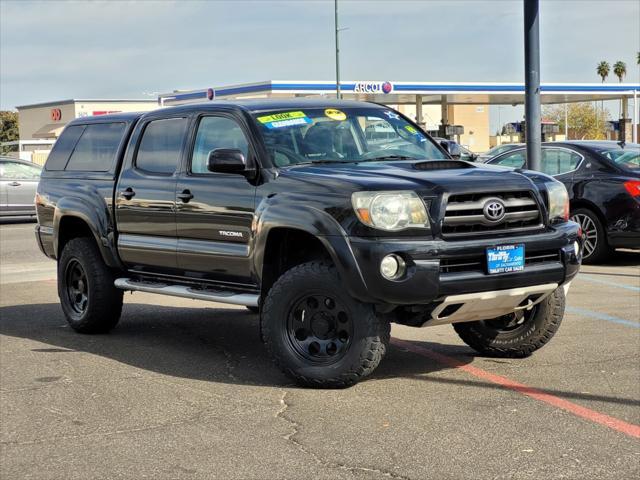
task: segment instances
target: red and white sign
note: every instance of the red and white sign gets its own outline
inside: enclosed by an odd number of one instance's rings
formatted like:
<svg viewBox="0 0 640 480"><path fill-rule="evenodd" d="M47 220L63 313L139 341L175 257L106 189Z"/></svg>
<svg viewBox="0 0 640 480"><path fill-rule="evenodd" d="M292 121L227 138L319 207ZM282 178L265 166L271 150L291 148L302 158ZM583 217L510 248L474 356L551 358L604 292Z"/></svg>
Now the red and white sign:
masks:
<svg viewBox="0 0 640 480"><path fill-rule="evenodd" d="M57 122L61 120L62 118L62 116L61 109L57 108L53 108L52 110L51 108L50 116L52 121Z"/></svg>
<svg viewBox="0 0 640 480"><path fill-rule="evenodd" d="M117 113L121 113L121 111L93 111L92 114L93 116L97 116L110 114Z"/></svg>

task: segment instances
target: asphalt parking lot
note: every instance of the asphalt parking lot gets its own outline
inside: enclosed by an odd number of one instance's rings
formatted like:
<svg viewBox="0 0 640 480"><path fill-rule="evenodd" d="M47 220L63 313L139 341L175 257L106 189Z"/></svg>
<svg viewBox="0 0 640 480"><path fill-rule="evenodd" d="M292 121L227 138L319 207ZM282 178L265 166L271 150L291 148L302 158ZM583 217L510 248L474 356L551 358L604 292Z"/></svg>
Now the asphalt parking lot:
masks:
<svg viewBox="0 0 640 480"><path fill-rule="evenodd" d="M507 360L478 357L461 342L449 326L419 329L394 326L392 347L373 377L347 390L306 390L295 387L271 365L258 337L257 317L240 308L139 293L127 295L121 324L110 335L90 336L75 335L66 325L57 300L54 263L42 256L35 245L32 223L0 225L0 426L1 438L0 477L4 479L185 478L260 479L264 478L523 479L556 478L587 479L626 479L640 476L640 253L620 252L605 266L585 266L569 292L566 319L552 342L527 360Z"/></svg>

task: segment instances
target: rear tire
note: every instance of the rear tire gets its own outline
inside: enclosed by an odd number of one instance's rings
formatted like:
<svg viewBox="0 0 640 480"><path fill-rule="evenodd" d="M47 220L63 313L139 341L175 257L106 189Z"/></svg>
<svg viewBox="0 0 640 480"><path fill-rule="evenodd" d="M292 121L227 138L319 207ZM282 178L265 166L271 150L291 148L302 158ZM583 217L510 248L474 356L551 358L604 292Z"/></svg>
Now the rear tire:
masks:
<svg viewBox="0 0 640 480"><path fill-rule="evenodd" d="M71 239L64 247L58 263L58 293L63 311L70 326L77 332L90 334L107 332L116 326L120 318L123 301L123 292L114 287L114 276L104 262L93 239L81 237Z"/></svg>
<svg viewBox="0 0 640 480"><path fill-rule="evenodd" d="M565 306L565 299L563 287L559 287L550 295L531 309L524 312L523 318L519 319L515 316L506 316L491 320L457 323L453 324L455 331L465 343L483 355L508 358L525 358L546 344L554 335L558 329L563 318Z"/></svg>
<svg viewBox="0 0 640 480"><path fill-rule="evenodd" d="M611 250L607 243L606 234L605 230L598 216L592 210L584 208L579 208L571 213L571 220L579 224L583 232L583 245L582 250L583 252L582 263L588 264L601 263L610 254Z"/></svg>
<svg viewBox="0 0 640 480"><path fill-rule="evenodd" d="M373 372L385 354L390 339L390 323L376 314L373 306L356 301L345 292L334 266L321 262L310 262L295 267L283 274L270 289L262 308L261 325L262 336L267 349L276 365L287 375L301 385L322 388L340 388L352 385Z"/></svg>

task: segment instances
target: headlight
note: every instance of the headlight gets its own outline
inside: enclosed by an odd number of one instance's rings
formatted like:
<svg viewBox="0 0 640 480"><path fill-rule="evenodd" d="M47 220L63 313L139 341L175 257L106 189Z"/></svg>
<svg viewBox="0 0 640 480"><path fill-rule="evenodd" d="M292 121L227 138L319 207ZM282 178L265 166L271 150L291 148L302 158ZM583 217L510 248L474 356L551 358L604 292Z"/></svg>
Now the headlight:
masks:
<svg viewBox="0 0 640 480"><path fill-rule="evenodd" d="M569 218L569 199L567 191L564 185L559 182L555 181L546 183L549 207L549 218L551 221L558 220L562 220L567 221Z"/></svg>
<svg viewBox="0 0 640 480"><path fill-rule="evenodd" d="M428 215L424 204L415 192L409 191L391 191L387 192L356 192L352 194L352 205L359 220L366 225L386 231L397 231L409 228L430 228Z"/></svg>

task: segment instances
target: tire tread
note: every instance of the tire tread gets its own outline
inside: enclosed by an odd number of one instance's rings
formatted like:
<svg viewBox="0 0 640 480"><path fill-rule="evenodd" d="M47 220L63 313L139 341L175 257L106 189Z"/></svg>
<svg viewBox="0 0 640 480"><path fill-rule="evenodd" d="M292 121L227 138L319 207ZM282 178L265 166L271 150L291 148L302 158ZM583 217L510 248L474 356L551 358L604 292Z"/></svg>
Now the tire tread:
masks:
<svg viewBox="0 0 640 480"><path fill-rule="evenodd" d="M358 360L351 365L344 371L334 377L321 379L310 378L297 372L287 364L286 360L271 339L277 334L269 323L262 320L272 315L278 299L282 297L287 289L296 285L302 279L315 278L324 282L330 277L338 286L340 281L335 266L329 263L317 261L305 263L292 268L280 277L275 283L267 295L261 313L261 329L266 348L275 364L288 376L304 386L320 388L343 388L353 385L374 371L386 353L390 338L390 323L377 316L370 305L360 304L363 315L359 315L357 321L366 323L365 327L366 331L371 333L367 340L367 347L360 352Z"/></svg>
<svg viewBox="0 0 640 480"><path fill-rule="evenodd" d="M108 332L116 326L121 316L123 301L123 292L114 286L114 276L103 260L97 248L93 239L86 237L77 237L70 240L64 247L58 263L58 293L67 321L76 332L91 334ZM80 320L74 319L65 304L64 282L65 268L68 261L73 258L80 260L87 276L91 278L90 283L90 299L87 310Z"/></svg>
<svg viewBox="0 0 640 480"><path fill-rule="evenodd" d="M453 324L454 329L461 339L469 346L480 353L488 356L504 358L524 358L529 356L535 351L541 348L551 340L559 328L564 315L565 303L564 293L561 286L542 302L546 304L546 315L543 326L524 342L510 347L502 347L494 346L473 327L474 322Z"/></svg>

